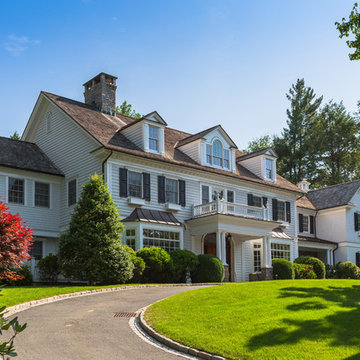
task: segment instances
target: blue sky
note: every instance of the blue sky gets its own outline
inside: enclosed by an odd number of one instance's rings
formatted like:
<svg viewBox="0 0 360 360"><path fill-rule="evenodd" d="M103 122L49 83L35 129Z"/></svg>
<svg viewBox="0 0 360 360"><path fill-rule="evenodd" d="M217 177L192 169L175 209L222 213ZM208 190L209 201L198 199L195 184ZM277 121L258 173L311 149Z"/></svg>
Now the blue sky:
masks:
<svg viewBox="0 0 360 360"><path fill-rule="evenodd" d="M307 84L326 100L343 101L349 112L357 111L357 102L360 98L360 62L351 62L348 58L348 50L344 40L339 39L334 22L349 14L354 1L340 0L272 0L245 1L241 0L166 0L98 1L92 0L72 1L3 0L0 19L0 135L8 136L16 130L22 133L40 91L44 90L78 100L83 101L83 83L103 70L118 77L117 103L125 99L133 104L136 110L144 114L156 109L170 126L190 132L197 132L220 122L241 149L251 140L259 135L280 133L286 122L286 109L288 105L285 94L296 79L304 77Z"/></svg>

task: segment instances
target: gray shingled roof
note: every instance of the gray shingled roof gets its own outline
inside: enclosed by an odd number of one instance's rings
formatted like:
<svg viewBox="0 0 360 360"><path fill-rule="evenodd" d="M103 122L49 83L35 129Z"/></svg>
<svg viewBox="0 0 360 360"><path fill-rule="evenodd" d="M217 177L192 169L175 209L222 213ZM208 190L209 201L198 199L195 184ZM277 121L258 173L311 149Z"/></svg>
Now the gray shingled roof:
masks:
<svg viewBox="0 0 360 360"><path fill-rule="evenodd" d="M354 181L345 183L331 186L321 189L310 191L307 193L307 197L316 208L318 210L330 208L345 205L349 203L356 192L360 186L360 180L356 180Z"/></svg>
<svg viewBox="0 0 360 360"><path fill-rule="evenodd" d="M273 149L269 147L267 148L262 149L246 154L244 154L236 158L238 159L235 160L240 161L254 157L264 154L269 151L273 152L277 158L277 155Z"/></svg>
<svg viewBox="0 0 360 360"><path fill-rule="evenodd" d="M27 170L49 174L56 175L63 175L60 169L58 169L36 144L19 140L15 140L4 137L0 137L0 166L4 166L14 168Z"/></svg>

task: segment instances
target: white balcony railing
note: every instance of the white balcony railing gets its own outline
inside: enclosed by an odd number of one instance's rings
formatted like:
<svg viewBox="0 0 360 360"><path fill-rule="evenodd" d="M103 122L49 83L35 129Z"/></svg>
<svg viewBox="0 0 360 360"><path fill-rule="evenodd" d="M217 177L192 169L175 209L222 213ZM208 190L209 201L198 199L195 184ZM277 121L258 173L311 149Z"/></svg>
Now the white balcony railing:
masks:
<svg viewBox="0 0 360 360"><path fill-rule="evenodd" d="M193 217L198 217L217 213L241 216L259 219L265 220L269 220L269 213L267 208L263 207L259 207L251 206L244 204L227 202L219 199L208 203L193 206Z"/></svg>

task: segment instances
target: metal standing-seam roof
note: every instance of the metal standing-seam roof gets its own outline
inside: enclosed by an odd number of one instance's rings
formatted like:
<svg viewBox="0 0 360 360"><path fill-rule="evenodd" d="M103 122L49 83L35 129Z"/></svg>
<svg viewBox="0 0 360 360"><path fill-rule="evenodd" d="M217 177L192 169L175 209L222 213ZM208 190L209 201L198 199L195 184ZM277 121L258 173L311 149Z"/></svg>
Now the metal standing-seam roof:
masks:
<svg viewBox="0 0 360 360"><path fill-rule="evenodd" d="M122 222L135 222L137 221L170 225L181 226L183 224L177 220L173 214L169 212L139 208L135 208L129 216L122 220Z"/></svg>

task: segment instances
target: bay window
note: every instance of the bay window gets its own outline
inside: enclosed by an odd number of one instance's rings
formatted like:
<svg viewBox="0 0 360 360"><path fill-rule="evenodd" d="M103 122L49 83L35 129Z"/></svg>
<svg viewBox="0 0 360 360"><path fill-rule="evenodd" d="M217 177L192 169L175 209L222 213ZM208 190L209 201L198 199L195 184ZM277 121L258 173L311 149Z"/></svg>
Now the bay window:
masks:
<svg viewBox="0 0 360 360"><path fill-rule="evenodd" d="M134 250L136 250L136 230L134 229L126 229L126 235L125 244L130 247Z"/></svg>
<svg viewBox="0 0 360 360"><path fill-rule="evenodd" d="M271 258L282 258L288 260L290 260L290 245L288 244L271 243Z"/></svg>
<svg viewBox="0 0 360 360"><path fill-rule="evenodd" d="M155 246L160 247L168 252L173 250L180 249L180 233L172 231L164 231L155 229L151 229L143 228L143 246L148 247Z"/></svg>

